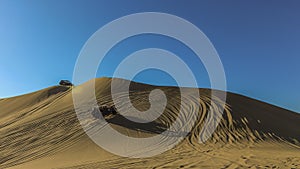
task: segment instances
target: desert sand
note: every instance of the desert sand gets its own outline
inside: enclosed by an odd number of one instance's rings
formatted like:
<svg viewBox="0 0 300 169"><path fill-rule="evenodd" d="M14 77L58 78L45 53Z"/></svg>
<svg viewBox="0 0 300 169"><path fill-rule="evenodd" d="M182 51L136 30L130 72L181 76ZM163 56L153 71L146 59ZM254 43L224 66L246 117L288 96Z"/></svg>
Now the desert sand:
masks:
<svg viewBox="0 0 300 169"><path fill-rule="evenodd" d="M24 169L59 168L88 168L172 168L226 168L230 169L239 168L300 168L300 114L296 113L256 100L243 96L227 92L227 100L222 119L217 129L209 140L204 143L199 143L200 128L207 116L209 107L212 106L218 114L220 103L216 97L211 95L211 89L198 89L201 95L197 102L190 101L200 105L199 116L196 124L186 138L173 148L168 151L153 157L143 158L135 158L121 157L108 152L97 145L85 134L78 120L73 106L72 91L83 92L92 81L86 83L76 87L56 86L48 88L29 94L0 100L0 168ZM163 114L152 123L142 124L130 122L121 115L116 115L108 120L109 125L122 134L137 138L150 137L159 133L158 127L162 128L170 125L176 117L180 103L180 94L177 87L161 87L131 82L130 87L130 96L132 104L139 110L147 110L149 106L148 95L154 89L160 89L164 91L168 99L167 106ZM96 85L96 94L99 105L113 105L110 92L111 78L106 78L95 79ZM185 113L193 112L193 107L186 106ZM120 86L127 81L119 79ZM98 119L89 119L94 122Z"/></svg>

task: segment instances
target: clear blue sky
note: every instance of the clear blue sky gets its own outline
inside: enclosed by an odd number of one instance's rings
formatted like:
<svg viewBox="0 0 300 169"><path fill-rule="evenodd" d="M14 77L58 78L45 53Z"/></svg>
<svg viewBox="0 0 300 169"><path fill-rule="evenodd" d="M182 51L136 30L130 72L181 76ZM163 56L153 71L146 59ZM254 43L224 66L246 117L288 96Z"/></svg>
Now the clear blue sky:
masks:
<svg viewBox="0 0 300 169"><path fill-rule="evenodd" d="M229 91L245 95L277 105L300 113L300 1L206 1L179 1L169 0L145 1L141 0L119 1L112 0L108 1L65 1L60 0L38 1L0 0L0 76L1 80L0 93L0 98L26 93L54 85L61 79L72 79L73 68L80 50L89 37L102 26L109 22L122 16L138 12L163 12L173 14L188 20L200 28L212 42L219 54L225 69ZM194 71L200 71L197 77L200 87L210 87L203 66L192 59L193 53L181 43L169 38L151 35L133 37L123 41L119 44L108 54L107 58L100 67L98 76L111 76L114 68L126 55L142 48L157 47L172 51L188 63ZM135 80L157 84L174 85L170 78L154 78L150 76L154 74L158 77L166 77L159 71L149 71L140 74Z"/></svg>

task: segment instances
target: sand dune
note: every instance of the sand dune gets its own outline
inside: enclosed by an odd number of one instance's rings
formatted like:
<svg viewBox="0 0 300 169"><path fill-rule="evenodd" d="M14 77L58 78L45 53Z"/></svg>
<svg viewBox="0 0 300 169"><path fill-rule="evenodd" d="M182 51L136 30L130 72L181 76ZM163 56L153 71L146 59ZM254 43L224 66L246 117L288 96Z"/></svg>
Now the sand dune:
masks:
<svg viewBox="0 0 300 169"><path fill-rule="evenodd" d="M272 105L249 98L231 93L227 93L227 101L221 121L217 129L209 140L203 144L199 144L199 137L206 133L201 133L201 128L205 119L211 118L208 115L209 106L213 107L214 112L220 114L221 102L216 96L211 96L210 89L189 89L199 91L201 95L199 99L192 99L184 106L187 117L194 109L193 104L200 105L199 116L192 130L183 141L171 150L157 156L146 158L127 158L114 155L97 146L84 132L78 120L74 109L72 97L72 90L76 92L84 92L91 81L73 88L61 86L52 87L26 95L0 100L0 168L111 168L300 168L300 114L295 113ZM180 104L180 90L175 87L161 87L131 82L130 87L130 98L133 105L138 109L143 111L149 109L150 105L148 98L150 91L157 89L163 90L167 97L167 105L163 114L153 122L144 124L132 122L120 115L116 115L108 120L109 125L124 135L139 138L151 137L161 133L174 122L178 115ZM110 89L112 79L99 77L96 81L96 96L99 104L113 105ZM118 79L120 87L129 81ZM117 97L124 97L121 91ZM89 119L93 123L98 119ZM128 103L122 103L125 107Z"/></svg>

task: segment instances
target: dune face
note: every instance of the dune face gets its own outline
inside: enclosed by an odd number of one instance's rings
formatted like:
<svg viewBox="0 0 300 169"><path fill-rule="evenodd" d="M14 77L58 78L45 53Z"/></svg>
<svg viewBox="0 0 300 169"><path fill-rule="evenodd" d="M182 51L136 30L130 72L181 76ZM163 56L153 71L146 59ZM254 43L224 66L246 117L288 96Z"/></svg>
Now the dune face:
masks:
<svg viewBox="0 0 300 169"><path fill-rule="evenodd" d="M211 96L211 89L188 89L200 91L200 98L192 100L188 103L181 103L179 89L175 87L162 87L130 82L130 101L139 111L145 111L151 107L148 98L151 91L155 89L161 89L167 97L166 110L155 120L148 123L139 123L131 121L119 114L114 114L107 118L108 124L121 134L136 138L149 138L160 134L173 124L178 116L180 105L182 104L187 117L191 111L197 111L198 115L195 124L180 143L170 150L156 156L145 158L136 158L120 157L106 151L94 143L84 132L74 110L72 95L72 90L76 92L83 92L88 86L88 82L80 86L75 87L59 86L48 88L31 94L0 100L0 168L122 168L300 168L300 115L269 104L231 93L227 93L227 101L224 108L224 112L220 112L222 103L217 96ZM96 96L99 105L113 105L111 93L111 79L107 78L96 79ZM211 138L204 143L199 143L199 138L205 134L201 129L205 120L210 121L209 110L212 106L213 112L223 116ZM97 116L87 120L90 125L98 122ZM118 79L120 87L129 81ZM188 105L198 104L201 110L195 110L193 106ZM122 92L117 96L122 97ZM121 149L125 145L119 145ZM123 103L125 107L127 103Z"/></svg>

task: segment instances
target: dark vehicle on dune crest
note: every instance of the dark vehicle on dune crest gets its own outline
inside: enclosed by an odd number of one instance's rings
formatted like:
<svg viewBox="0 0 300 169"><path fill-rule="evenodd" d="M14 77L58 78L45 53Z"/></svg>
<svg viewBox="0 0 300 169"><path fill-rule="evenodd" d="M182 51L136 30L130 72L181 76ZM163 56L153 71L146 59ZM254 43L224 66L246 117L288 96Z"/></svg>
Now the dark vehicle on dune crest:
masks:
<svg viewBox="0 0 300 169"><path fill-rule="evenodd" d="M66 86L75 86L68 80L61 80L59 83L59 85Z"/></svg>

